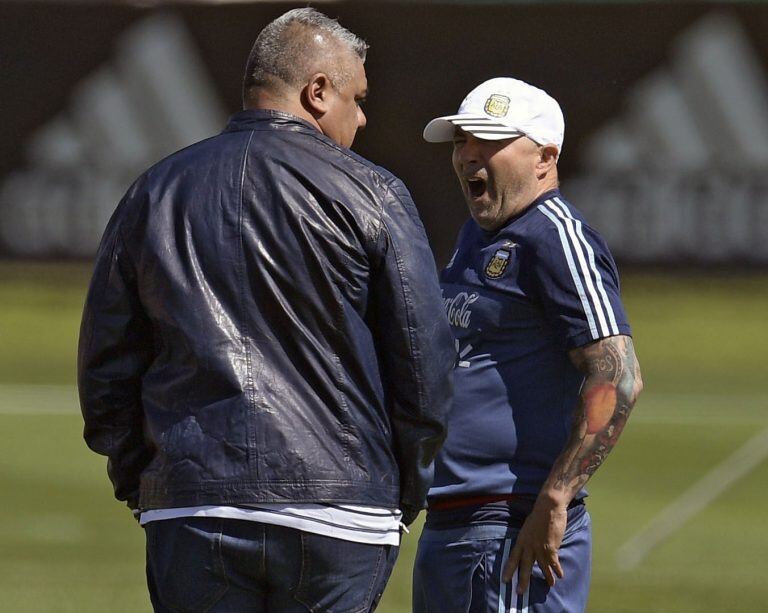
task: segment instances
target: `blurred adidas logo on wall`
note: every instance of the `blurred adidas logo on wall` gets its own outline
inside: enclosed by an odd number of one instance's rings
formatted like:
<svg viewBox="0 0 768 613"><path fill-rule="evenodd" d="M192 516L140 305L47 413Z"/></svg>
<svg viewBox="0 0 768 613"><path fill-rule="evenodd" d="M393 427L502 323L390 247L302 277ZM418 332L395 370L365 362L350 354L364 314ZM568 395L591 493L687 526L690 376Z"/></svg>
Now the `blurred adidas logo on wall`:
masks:
<svg viewBox="0 0 768 613"><path fill-rule="evenodd" d="M564 191L605 235L616 256L627 262L768 263L768 77L741 24L727 13L712 13L682 32L672 46L668 61L626 92L626 105L619 117L612 119L581 144L582 173L565 181ZM65 109L29 138L25 147L26 166L0 179L0 253L28 256L92 256L111 212L133 179L154 162L173 151L220 131L227 116L182 20L170 13L156 14L134 25L119 39L111 60L78 84Z"/></svg>
<svg viewBox="0 0 768 613"><path fill-rule="evenodd" d="M126 31L118 43L114 59L79 84L67 109L40 129L30 140L26 150L27 168L9 174L0 188L0 247L11 253L24 256L76 255L87 256L93 254L109 217L131 181L150 165L173 151L220 131L227 117L181 20L172 14L161 14L145 19Z"/></svg>
<svg viewBox="0 0 768 613"><path fill-rule="evenodd" d="M614 253L625 261L713 263L738 261L768 263L768 79L739 22L727 14L713 13L691 26L678 37L667 66L658 69L629 91L624 114L606 124L586 142L581 152L585 173L564 185L569 195L605 235Z"/></svg>

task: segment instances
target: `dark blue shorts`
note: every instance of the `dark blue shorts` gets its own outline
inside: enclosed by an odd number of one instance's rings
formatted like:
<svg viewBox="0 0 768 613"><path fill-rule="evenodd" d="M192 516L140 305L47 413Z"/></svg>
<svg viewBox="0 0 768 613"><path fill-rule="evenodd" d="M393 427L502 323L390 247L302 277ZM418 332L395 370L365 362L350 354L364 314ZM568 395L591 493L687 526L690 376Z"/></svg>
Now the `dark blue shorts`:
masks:
<svg viewBox="0 0 768 613"><path fill-rule="evenodd" d="M591 522L585 506L580 504L569 509L567 526L559 557L565 576L557 581L554 587L549 587L539 567L535 564L528 591L523 595L517 596L516 574L510 583L501 582L501 574L524 518L507 514L506 520L498 513L500 507L477 509L460 524L451 523L450 518L429 518L420 538L413 574L413 613L578 613L585 610L588 596L591 567Z"/></svg>

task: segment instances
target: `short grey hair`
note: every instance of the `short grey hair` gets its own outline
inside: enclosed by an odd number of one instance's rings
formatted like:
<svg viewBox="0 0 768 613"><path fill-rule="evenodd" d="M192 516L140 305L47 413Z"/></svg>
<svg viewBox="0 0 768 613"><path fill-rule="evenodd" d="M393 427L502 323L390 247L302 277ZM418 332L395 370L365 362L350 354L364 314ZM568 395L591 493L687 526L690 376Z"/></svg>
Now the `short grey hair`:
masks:
<svg viewBox="0 0 768 613"><path fill-rule="evenodd" d="M256 38L248 59L243 84L244 102L253 88L275 88L282 84L295 88L301 87L314 72L326 72L335 88L343 87L351 77L348 61L339 52L339 47L364 61L368 45L359 37L343 27L336 21L312 8L308 7L288 11L267 25Z"/></svg>

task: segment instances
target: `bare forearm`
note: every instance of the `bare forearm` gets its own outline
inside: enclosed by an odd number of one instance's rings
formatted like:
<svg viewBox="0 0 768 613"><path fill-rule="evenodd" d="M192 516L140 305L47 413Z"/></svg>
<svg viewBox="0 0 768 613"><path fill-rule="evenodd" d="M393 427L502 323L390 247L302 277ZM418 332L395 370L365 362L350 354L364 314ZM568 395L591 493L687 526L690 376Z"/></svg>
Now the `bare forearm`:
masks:
<svg viewBox="0 0 768 613"><path fill-rule="evenodd" d="M565 575L558 554L567 523L567 506L605 459L616 443L642 386L640 375L631 338L627 336L614 336L569 352L571 361L586 377L578 403L569 440L554 465L537 499L533 509L524 522L503 572L503 581L510 581L515 572L519 573L517 593L523 594L528 585L534 560L538 564L550 586Z"/></svg>
<svg viewBox="0 0 768 613"><path fill-rule="evenodd" d="M631 337L617 336L599 341L571 352L571 360L586 376L575 414L570 437L542 489L540 499L558 505L567 505L599 467L616 444L639 393L643 387Z"/></svg>

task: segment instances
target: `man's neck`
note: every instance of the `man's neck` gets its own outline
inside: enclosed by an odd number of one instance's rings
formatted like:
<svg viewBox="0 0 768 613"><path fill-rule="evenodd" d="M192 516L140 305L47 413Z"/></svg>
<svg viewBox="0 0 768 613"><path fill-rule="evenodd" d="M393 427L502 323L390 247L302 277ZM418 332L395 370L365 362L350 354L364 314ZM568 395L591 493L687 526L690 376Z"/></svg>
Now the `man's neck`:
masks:
<svg viewBox="0 0 768 613"><path fill-rule="evenodd" d="M556 172L552 172L540 181L536 195L532 202L534 202L537 200L545 193L558 188L559 184L558 177Z"/></svg>
<svg viewBox="0 0 768 613"><path fill-rule="evenodd" d="M274 94L265 90L260 90L251 93L247 102L244 106L245 110L273 110L291 114L308 122L319 131L321 131L320 127L313 115L306 110L299 100L291 97Z"/></svg>

